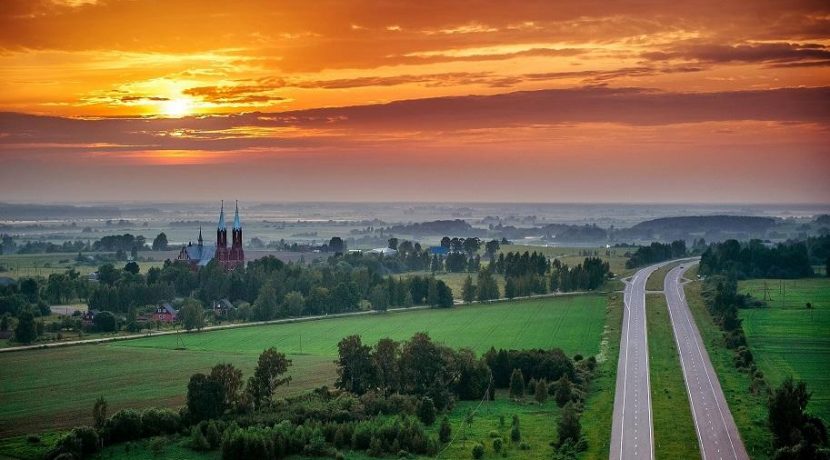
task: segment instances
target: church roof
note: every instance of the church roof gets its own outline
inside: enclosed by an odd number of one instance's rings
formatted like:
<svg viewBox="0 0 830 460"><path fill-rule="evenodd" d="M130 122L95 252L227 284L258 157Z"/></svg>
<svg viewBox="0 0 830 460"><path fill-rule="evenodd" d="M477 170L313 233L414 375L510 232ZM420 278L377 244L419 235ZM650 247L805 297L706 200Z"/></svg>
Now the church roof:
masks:
<svg viewBox="0 0 830 460"><path fill-rule="evenodd" d="M186 252L187 256L190 261L195 261L200 266L205 266L214 258L216 250L214 246L207 246L191 245L184 248Z"/></svg>

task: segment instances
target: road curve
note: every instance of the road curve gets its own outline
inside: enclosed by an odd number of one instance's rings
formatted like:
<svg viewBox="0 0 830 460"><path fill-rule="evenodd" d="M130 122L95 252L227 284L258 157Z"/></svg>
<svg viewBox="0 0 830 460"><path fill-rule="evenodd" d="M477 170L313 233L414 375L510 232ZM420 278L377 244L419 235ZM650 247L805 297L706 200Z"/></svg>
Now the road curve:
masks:
<svg viewBox="0 0 830 460"><path fill-rule="evenodd" d="M624 295L624 309L613 416L610 455L610 460L631 459L654 459L653 422L652 417L645 304L646 281L652 273L670 261L640 269L626 284Z"/></svg>
<svg viewBox="0 0 830 460"><path fill-rule="evenodd" d="M664 281L664 289L675 339L678 350L698 438L702 460L744 460L749 458L727 404L723 392L685 298L681 280L686 270L696 262L688 262L669 271Z"/></svg>

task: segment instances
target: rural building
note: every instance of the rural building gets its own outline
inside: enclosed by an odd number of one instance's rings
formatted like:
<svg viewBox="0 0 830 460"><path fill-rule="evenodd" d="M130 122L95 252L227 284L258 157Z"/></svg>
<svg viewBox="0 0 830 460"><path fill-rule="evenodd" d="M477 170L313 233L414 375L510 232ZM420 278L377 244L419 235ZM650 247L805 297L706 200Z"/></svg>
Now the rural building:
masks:
<svg viewBox="0 0 830 460"><path fill-rule="evenodd" d="M216 316L226 316L231 310L235 310L236 307L227 299L222 299L213 302L213 311Z"/></svg>
<svg viewBox="0 0 830 460"><path fill-rule="evenodd" d="M93 324L95 316L100 312L97 310L88 310L82 313L82 324L85 326L90 326Z"/></svg>
<svg viewBox="0 0 830 460"><path fill-rule="evenodd" d="M434 255L444 256L450 253L449 248L442 246L432 246L434 247L430 247L430 252L433 256Z"/></svg>
<svg viewBox="0 0 830 460"><path fill-rule="evenodd" d="M242 231L237 202L232 230L232 245L228 249L226 227L223 202L220 209L220 215L217 230L216 246L204 245L201 228L196 246L190 242L180 250L177 260L188 263L194 271L206 265L215 258L224 269L231 270L243 266L245 259L242 240Z"/></svg>
<svg viewBox="0 0 830 460"><path fill-rule="evenodd" d="M397 250L386 247L384 248L379 248L373 249L368 253L372 254L376 254L381 255L385 257L390 257L394 256L398 254Z"/></svg>
<svg viewBox="0 0 830 460"><path fill-rule="evenodd" d="M165 302L157 306L155 313L153 315L153 320L156 321L170 323L176 321L177 317L177 312L170 303Z"/></svg>

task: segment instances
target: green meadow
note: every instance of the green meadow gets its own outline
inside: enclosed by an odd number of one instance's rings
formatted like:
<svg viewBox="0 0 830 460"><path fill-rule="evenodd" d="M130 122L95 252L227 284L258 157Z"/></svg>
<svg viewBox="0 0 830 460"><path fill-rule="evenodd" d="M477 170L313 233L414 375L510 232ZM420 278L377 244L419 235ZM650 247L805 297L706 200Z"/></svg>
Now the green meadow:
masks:
<svg viewBox="0 0 830 460"><path fill-rule="evenodd" d="M124 407L177 406L182 404L188 379L193 373L206 371L217 362L231 362L250 376L260 351L273 345L295 362L290 371L293 381L281 394L289 395L334 382L336 374L333 362L337 352L336 343L345 336L359 333L367 344L384 337L405 340L420 331L427 331L437 341L453 347L468 347L481 354L492 346L505 348L560 347L570 356L579 353L586 356L598 354L606 313L606 297L597 295L558 297L436 310L422 310L215 331L138 339L124 342L0 354L0 368L15 372L0 372L0 397L4 409L0 415L0 437L55 429L91 422L91 406L100 394L109 401L112 412Z"/></svg>
<svg viewBox="0 0 830 460"><path fill-rule="evenodd" d="M805 381L813 395L807 410L830 421L830 278L810 278L793 280L780 280L772 279L743 281L739 283L739 291L752 294L755 299L766 300L767 307L740 310L740 316L749 345L758 366L763 372L771 385L777 386L788 376ZM806 308L808 302L813 308Z"/></svg>

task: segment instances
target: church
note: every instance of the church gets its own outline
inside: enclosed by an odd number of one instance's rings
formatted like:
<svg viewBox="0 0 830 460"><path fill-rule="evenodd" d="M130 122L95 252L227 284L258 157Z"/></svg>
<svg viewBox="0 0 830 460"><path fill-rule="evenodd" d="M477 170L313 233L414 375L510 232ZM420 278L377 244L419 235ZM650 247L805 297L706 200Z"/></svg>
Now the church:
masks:
<svg viewBox="0 0 830 460"><path fill-rule="evenodd" d="M189 243L180 250L177 260L188 263L194 271L206 265L215 258L225 270L233 270L244 265L245 260L242 239L242 231L237 202L233 224L231 248L228 247L224 208L224 204L222 201L217 229L216 245L205 245L203 240L201 226L196 246Z"/></svg>

